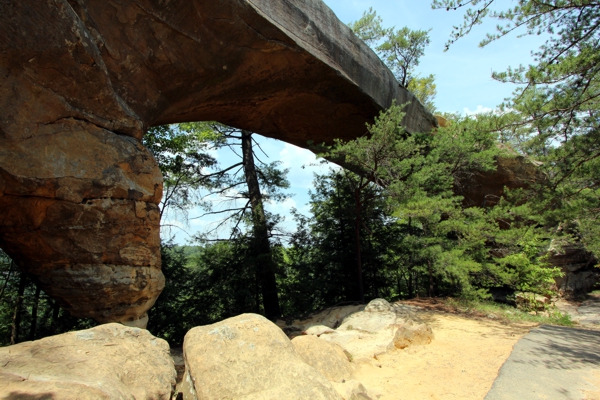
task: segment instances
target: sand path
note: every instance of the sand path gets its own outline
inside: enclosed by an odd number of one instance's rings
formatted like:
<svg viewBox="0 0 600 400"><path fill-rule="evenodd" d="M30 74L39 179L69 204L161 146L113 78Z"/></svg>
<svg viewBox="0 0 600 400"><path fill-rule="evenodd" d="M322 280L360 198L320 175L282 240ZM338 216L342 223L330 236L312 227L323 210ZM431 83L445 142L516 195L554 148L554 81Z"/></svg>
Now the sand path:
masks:
<svg viewBox="0 0 600 400"><path fill-rule="evenodd" d="M516 342L528 332L534 325L507 325L494 320L465 318L461 316L429 311L419 312L419 317L433 328L435 339L428 345L411 347L382 355L372 360L356 360L356 378L375 394L381 395L380 400L392 400L406 399L410 400L431 399L441 400L462 399L483 399L491 387L502 365L510 354Z"/></svg>

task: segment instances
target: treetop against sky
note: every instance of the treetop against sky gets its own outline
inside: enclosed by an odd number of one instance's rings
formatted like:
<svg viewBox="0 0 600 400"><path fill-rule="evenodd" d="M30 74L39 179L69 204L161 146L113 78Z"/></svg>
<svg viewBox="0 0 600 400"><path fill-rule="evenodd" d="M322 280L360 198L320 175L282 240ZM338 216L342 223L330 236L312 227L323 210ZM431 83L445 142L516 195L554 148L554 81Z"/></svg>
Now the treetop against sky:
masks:
<svg viewBox="0 0 600 400"><path fill-rule="evenodd" d="M495 81L491 77L493 71L501 72L512 66L527 65L532 62L531 51L539 48L546 38L535 36L518 37L512 34L483 48L477 46L486 33L494 33L496 21L488 21L474 28L472 32L452 45L448 51L444 51L453 27L462 24L463 11L432 10L430 1L390 0L324 0L342 22L348 23L359 19L371 6L383 20L383 26L399 28L406 26L411 29L430 30L431 44L426 48L417 70L419 76L434 75L437 88L435 104L439 111L466 114L493 109L512 93L516 86ZM312 152L275 140L255 136L269 158L266 162L280 160L283 168L290 168L288 178L292 186L287 192L296 194L281 203L268 205L267 210L286 216L284 226L291 230L295 228L289 212L293 206L304 214L308 213L308 191L312 186L313 172L323 172L327 167L318 166ZM205 230L213 225L217 217L192 219L202 214L202 210L191 210L190 215L191 219L187 227L176 221L169 221L190 233ZM217 159L223 166L235 162L236 156L223 149L218 152ZM169 233L176 234L177 243L183 243L190 237L178 228ZM163 238L170 237L166 229ZM506 6L508 2L503 1L499 6ZM222 236L228 234L223 229ZM217 204L219 199L213 199Z"/></svg>

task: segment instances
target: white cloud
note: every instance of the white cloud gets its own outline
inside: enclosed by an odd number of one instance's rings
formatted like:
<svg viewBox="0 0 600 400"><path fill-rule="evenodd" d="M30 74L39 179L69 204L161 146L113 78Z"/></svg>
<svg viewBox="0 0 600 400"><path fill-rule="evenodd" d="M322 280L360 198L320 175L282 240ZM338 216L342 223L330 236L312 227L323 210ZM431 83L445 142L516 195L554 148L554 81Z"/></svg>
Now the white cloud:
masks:
<svg viewBox="0 0 600 400"><path fill-rule="evenodd" d="M495 109L487 107L481 106L483 105L478 105L475 110L471 110L467 107L463 107L465 108L463 110L466 115L470 116L480 114L488 113L494 111L495 111Z"/></svg>
<svg viewBox="0 0 600 400"><path fill-rule="evenodd" d="M293 208L297 208L297 202L292 198L286 198L283 202L273 203L269 203L267 206L268 211L286 216L291 215L289 211Z"/></svg>
<svg viewBox="0 0 600 400"><path fill-rule="evenodd" d="M315 154L309 150L285 143L283 148L279 154L279 159L283 168L289 168L288 179L293 189L305 191L312 187L313 173L322 173L326 170L326 166L321 165Z"/></svg>

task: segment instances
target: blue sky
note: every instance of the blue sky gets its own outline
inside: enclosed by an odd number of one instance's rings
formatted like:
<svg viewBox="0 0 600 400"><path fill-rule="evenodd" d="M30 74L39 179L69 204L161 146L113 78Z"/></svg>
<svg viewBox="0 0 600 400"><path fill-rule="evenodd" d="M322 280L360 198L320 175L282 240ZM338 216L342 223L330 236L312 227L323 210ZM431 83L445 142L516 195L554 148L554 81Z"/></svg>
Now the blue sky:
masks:
<svg viewBox="0 0 600 400"><path fill-rule="evenodd" d="M492 71L504 71L510 66L526 65L532 62L531 50L539 48L543 41L541 37L533 36L518 37L514 34L490 44L484 48L479 48L478 44L485 34L495 30L496 20L472 29L471 34L455 43L448 52L443 51L453 27L462 23L462 11L432 10L428 0L324 0L344 24L356 20L371 6L382 17L384 26L400 28L406 26L412 29L430 30L431 41L418 67L419 75L434 74L438 92L435 103L440 112L458 112L462 114L493 109L512 93L515 86L494 81L491 77ZM323 167L310 166L315 163L314 155L309 151L272 139L263 138L256 135L270 162L280 160L283 168L290 168L288 176L291 186L288 192L295 195L281 204L267 204L268 210L285 216L284 228L291 231L295 226L288 211L293 207L305 214L309 214L308 191L312 185L313 173L323 171ZM190 210L188 224L168 217L162 222L179 226L175 229L163 229L163 239L174 235L177 243L184 244L191 234L214 227L216 218L195 218L202 214L201 210ZM216 154L219 163L225 166L237 161L236 156L224 150ZM229 231L225 229L220 232L220 237L227 237ZM510 6L511 2L502 0L501 5ZM215 199L215 207L219 208L219 199Z"/></svg>

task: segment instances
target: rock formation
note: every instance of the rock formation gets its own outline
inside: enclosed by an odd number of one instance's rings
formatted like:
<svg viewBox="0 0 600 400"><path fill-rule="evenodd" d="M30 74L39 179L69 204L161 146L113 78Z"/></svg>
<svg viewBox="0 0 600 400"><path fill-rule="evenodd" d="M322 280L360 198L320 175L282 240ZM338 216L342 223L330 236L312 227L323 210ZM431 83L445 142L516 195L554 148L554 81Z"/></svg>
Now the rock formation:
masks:
<svg viewBox="0 0 600 400"><path fill-rule="evenodd" d="M548 261L552 266L560 268L565 275L556 279L557 286L561 294L568 296L574 296L592 291L600 281L600 271L596 266L598 262L592 254L587 251L581 244L575 244L573 245L563 246L559 251L551 246L549 253Z"/></svg>
<svg viewBox="0 0 600 400"><path fill-rule="evenodd" d="M217 2L206 0L27 0L0 1L0 245L44 290L75 316L94 318L99 321L129 321L142 327L146 310L152 306L164 284L159 255L159 204L161 197L161 177L154 158L139 144L145 130L152 125L199 120L215 120L305 147L308 140L329 142L336 137L351 139L365 133L365 125L394 100L401 104L408 102L406 124L408 131L428 131L436 122L414 97L398 84L389 70L320 0L230 0Z"/></svg>
<svg viewBox="0 0 600 400"><path fill-rule="evenodd" d="M467 181L461 182L461 186L456 191L457 194L464 196L463 204L468 207L492 207L498 203L500 199L504 194L506 188L512 189L525 188L534 183L544 181L545 177L538 168L539 164L523 156L519 156L515 154L513 157L507 156L499 156L496 161L496 170L491 172L479 172L469 177Z"/></svg>
<svg viewBox="0 0 600 400"><path fill-rule="evenodd" d="M408 318L416 307L389 303L377 298L361 311L352 311L353 306L345 307L346 316L339 329L323 332L321 336L303 335L290 340L280 328L259 314L244 314L210 325L193 328L186 334L183 347L184 378L176 381L176 361L182 353L174 350L170 355L168 343L151 335L147 330L109 323L91 329L67 333L6 347L0 349L0 398L26 398L129 399L170 399L177 383L177 399L261 399L266 398L289 399L374 399L379 396L356 379L356 368L373 362L376 348L386 352L399 350L398 337L409 338L405 345L427 344L431 338L431 329L429 340L415 341L415 327ZM412 329L413 336L404 335L403 325ZM315 323L329 322L326 316ZM335 314L331 309L324 312ZM353 336L354 341L345 340Z"/></svg>
<svg viewBox="0 0 600 400"><path fill-rule="evenodd" d="M184 344L184 353L186 369L182 386L183 399L188 400L203 399L207 400L228 398L239 399L342 399L327 379L318 371L302 361L287 336L275 325L264 317L254 314L243 314L215 324L194 328L186 334Z"/></svg>
<svg viewBox="0 0 600 400"><path fill-rule="evenodd" d="M312 335L333 345L340 345L349 355L353 360L368 360L381 354L415 345L422 345L429 344L434 337L433 333L430 327L423 323L419 323L414 306L403 305L398 303L392 304L383 299L375 299L365 306L346 306L327 309L305 320L294 321L290 324L283 321L277 321L278 325L291 336L301 335Z"/></svg>
<svg viewBox="0 0 600 400"><path fill-rule="evenodd" d="M145 399L170 400L175 384L175 370L169 354L169 347L166 341L154 337L148 331L136 328L126 327L120 324L106 324L91 329L58 335L31 342L26 342L12 346L0 348L0 398L5 399L46 399L50 398L63 399Z"/></svg>
<svg viewBox="0 0 600 400"><path fill-rule="evenodd" d="M322 340L316 336L310 335L303 335L293 338L291 341L297 353L304 362L317 370L331 382L342 382L353 377L353 371L348 356L340 345Z"/></svg>

